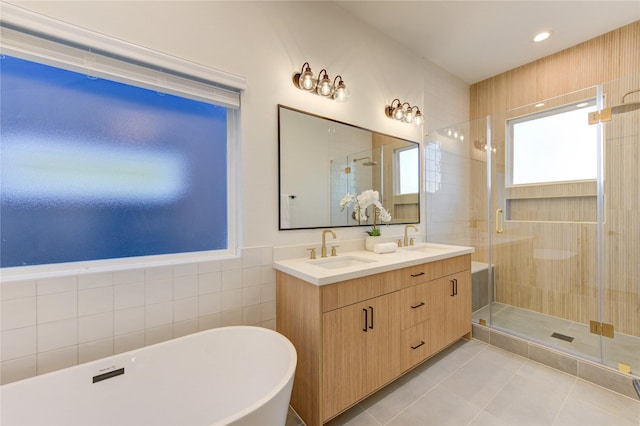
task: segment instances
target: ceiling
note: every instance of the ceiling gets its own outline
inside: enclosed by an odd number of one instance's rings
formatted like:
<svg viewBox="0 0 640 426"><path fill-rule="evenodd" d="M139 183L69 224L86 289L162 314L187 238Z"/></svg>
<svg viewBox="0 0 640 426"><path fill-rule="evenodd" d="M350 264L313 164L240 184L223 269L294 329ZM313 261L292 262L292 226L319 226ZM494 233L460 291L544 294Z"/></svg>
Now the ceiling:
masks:
<svg viewBox="0 0 640 426"><path fill-rule="evenodd" d="M575 45L640 19L640 0L622 1L605 0L595 1L431 1L334 1L354 15L405 46L422 57L436 64L470 84L480 81ZM552 37L538 44L532 41L533 36L543 30L551 31Z"/></svg>

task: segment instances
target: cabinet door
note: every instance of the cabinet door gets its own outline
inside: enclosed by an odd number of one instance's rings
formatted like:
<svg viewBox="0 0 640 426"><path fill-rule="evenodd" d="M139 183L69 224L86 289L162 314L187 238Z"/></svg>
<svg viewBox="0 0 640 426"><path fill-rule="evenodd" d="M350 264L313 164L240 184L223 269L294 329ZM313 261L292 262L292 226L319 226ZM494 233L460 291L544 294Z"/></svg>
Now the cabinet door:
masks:
<svg viewBox="0 0 640 426"><path fill-rule="evenodd" d="M366 364L367 338L369 334L369 303L364 302L348 306L323 314L323 402L322 419L325 420L348 407L367 394Z"/></svg>
<svg viewBox="0 0 640 426"><path fill-rule="evenodd" d="M450 283L454 288L454 296L449 298L447 329L447 333L450 339L458 339L471 331L471 279L469 271L465 271L446 277Z"/></svg>
<svg viewBox="0 0 640 426"><path fill-rule="evenodd" d="M400 350L400 335L399 316L396 310L397 295L390 294L348 306L323 314L323 421L347 408L367 395L395 378L401 373Z"/></svg>
<svg viewBox="0 0 640 426"><path fill-rule="evenodd" d="M370 327L367 333L367 393L372 392L397 377L402 371L401 365L400 330L400 319L397 310L397 303L398 293L373 298L367 302L367 308L369 312Z"/></svg>
<svg viewBox="0 0 640 426"><path fill-rule="evenodd" d="M430 293L431 335L432 351L438 351L471 331L471 284L470 271L467 270L435 280L430 284Z"/></svg>

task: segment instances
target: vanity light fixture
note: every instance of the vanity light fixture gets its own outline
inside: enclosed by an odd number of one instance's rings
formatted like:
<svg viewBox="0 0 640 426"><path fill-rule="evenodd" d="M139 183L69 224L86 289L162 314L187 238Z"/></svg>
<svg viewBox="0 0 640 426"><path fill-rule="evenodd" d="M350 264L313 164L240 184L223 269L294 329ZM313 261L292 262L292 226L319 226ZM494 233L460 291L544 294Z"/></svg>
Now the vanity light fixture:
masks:
<svg viewBox="0 0 640 426"><path fill-rule="evenodd" d="M486 137L480 137L480 138L474 141L474 148L481 151L485 151L487 152L489 151L489 147L486 141ZM497 151L495 147L491 147L491 152L495 154L496 152Z"/></svg>
<svg viewBox="0 0 640 426"><path fill-rule="evenodd" d="M326 69L322 69L316 78L311 70L309 63L305 62L302 66L300 72L293 74L293 85L302 90L314 93L320 96L333 99L337 102L346 102L349 97L349 91L340 75L336 76L332 83Z"/></svg>
<svg viewBox="0 0 640 426"><path fill-rule="evenodd" d="M407 123L413 123L419 126L423 124L424 118L418 106L412 106L407 102L403 103L397 98L391 102L391 104L385 107L385 115L390 118Z"/></svg>

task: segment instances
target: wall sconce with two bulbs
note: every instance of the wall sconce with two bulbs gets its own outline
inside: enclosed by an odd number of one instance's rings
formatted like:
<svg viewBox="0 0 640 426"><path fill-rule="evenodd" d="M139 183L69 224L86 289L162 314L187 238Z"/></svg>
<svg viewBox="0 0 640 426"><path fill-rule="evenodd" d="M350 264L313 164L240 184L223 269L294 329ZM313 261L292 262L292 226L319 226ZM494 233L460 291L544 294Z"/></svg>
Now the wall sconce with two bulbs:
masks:
<svg viewBox="0 0 640 426"><path fill-rule="evenodd" d="M323 97L331 98L337 102L346 102L350 96L349 91L340 75L336 76L332 83L325 68L322 69L316 78L311 70L309 63L305 62L302 66L300 72L293 75L293 84L301 90L316 94Z"/></svg>
<svg viewBox="0 0 640 426"><path fill-rule="evenodd" d="M481 151L489 151L489 147L488 145L485 137L480 137L480 138L474 141L474 148ZM496 153L496 148L492 146L491 151L492 153Z"/></svg>
<svg viewBox="0 0 640 426"><path fill-rule="evenodd" d="M413 123L418 126L422 125L424 121L424 118L420 110L417 106L412 106L407 102L403 103L397 98L392 101L391 105L385 106L385 113L387 117L407 123Z"/></svg>

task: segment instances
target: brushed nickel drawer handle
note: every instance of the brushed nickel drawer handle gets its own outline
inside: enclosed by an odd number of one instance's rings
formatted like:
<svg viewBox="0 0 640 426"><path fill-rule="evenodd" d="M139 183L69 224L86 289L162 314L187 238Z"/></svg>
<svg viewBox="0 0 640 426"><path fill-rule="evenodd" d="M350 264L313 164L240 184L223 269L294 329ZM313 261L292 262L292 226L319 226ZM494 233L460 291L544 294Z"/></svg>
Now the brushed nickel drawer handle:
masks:
<svg viewBox="0 0 640 426"><path fill-rule="evenodd" d="M420 307L425 305L425 302L421 302L419 303L411 306L412 309L416 309Z"/></svg>
<svg viewBox="0 0 640 426"><path fill-rule="evenodd" d="M417 345L415 346L411 346L412 349L415 350L424 345L425 343L426 342L422 341Z"/></svg>
<svg viewBox="0 0 640 426"><path fill-rule="evenodd" d="M411 277L417 277L425 274L425 272L421 272L416 274L411 274Z"/></svg>

